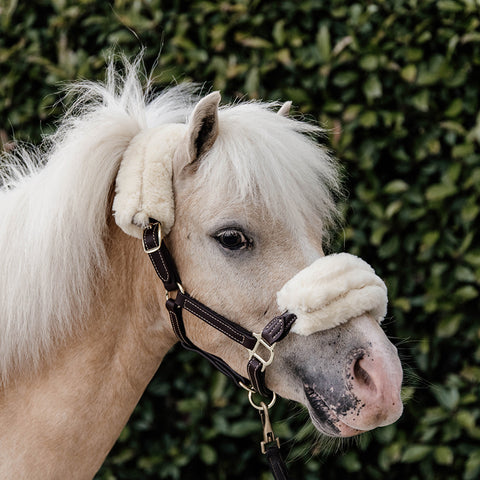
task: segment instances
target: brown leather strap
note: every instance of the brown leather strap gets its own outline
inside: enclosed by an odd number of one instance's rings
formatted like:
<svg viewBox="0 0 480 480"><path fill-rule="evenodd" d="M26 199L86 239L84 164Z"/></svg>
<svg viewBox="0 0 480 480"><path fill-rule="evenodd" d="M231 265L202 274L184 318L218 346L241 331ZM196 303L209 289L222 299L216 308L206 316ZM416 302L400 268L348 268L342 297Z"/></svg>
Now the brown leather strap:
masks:
<svg viewBox="0 0 480 480"><path fill-rule="evenodd" d="M285 313L276 317L263 329L262 334L256 337L249 331L212 310L183 291L179 275L172 257L161 237L160 224L152 219L149 227L144 230L143 239L144 250L148 254L156 272L168 292L179 290L175 299L168 298L166 304L173 330L183 347L199 354L208 360L216 368L229 377L239 386L248 387L248 380L236 372L222 359L199 348L190 341L185 328L182 311L184 309L188 311L241 345L247 348L251 353L247 368L252 388L263 396L270 396L271 392L266 386L265 379L265 367L273 358L273 345L285 337L296 319L296 315ZM277 442L271 442L266 445L265 453L268 459L275 480L289 480L288 473ZM270 359L264 360L256 350L260 345L270 354Z"/></svg>
<svg viewBox="0 0 480 480"><path fill-rule="evenodd" d="M224 360L197 347L188 337L185 330L185 326L183 321L182 308L176 302L176 300L168 299L166 305L169 312L172 327L181 344L185 349L196 352L206 359L217 369L234 381L237 386L248 385L248 380L239 374L228 365Z"/></svg>
<svg viewBox="0 0 480 480"><path fill-rule="evenodd" d="M216 329L228 337L246 348L252 350L256 343L256 340L250 332L241 326L231 321L214 311L186 293L178 292L176 299L176 303L182 308L191 313Z"/></svg>
<svg viewBox="0 0 480 480"><path fill-rule="evenodd" d="M269 322L262 332L262 336L267 343L271 345L283 339L289 333L291 328L297 317L291 313L286 312L276 317Z"/></svg>
<svg viewBox="0 0 480 480"><path fill-rule="evenodd" d="M285 312L285 313L276 317L268 323L262 332L262 338L270 346L283 339L289 332L296 319L296 315ZM265 370L262 362L257 357L253 356L249 360L247 366L247 371L253 388L263 396L267 397L271 395L270 390L266 387L265 374Z"/></svg>
<svg viewBox="0 0 480 480"><path fill-rule="evenodd" d="M172 257L164 242L162 240L160 234L160 224L157 222L152 222L149 227L145 228L143 234L143 243L145 252L148 253L150 259L158 276L162 281L167 291L174 291L178 289L178 284L181 283L176 266Z"/></svg>
<svg viewBox="0 0 480 480"><path fill-rule="evenodd" d="M276 443L277 442L273 442L266 447L265 454L267 457L272 472L275 480L290 480L291 478L288 473L286 466L281 454L280 449Z"/></svg>

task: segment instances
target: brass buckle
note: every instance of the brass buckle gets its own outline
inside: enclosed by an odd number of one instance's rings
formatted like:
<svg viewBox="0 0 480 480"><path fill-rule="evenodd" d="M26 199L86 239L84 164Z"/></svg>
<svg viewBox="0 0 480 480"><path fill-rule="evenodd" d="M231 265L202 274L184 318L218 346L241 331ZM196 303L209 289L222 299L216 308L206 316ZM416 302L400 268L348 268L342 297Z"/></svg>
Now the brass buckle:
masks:
<svg viewBox="0 0 480 480"><path fill-rule="evenodd" d="M269 345L263 338L261 334L253 333L253 336L258 340L252 350L248 349L249 353L249 360L254 356L262 365L261 372L264 372L267 366L268 366L273 362L274 356L274 351L275 344ZM269 358L266 360L261 357L257 352L260 345L269 351Z"/></svg>
<svg viewBox="0 0 480 480"><path fill-rule="evenodd" d="M177 287L178 291L179 291L183 294L185 294L185 291L181 283L177 282ZM171 297L170 296L171 291L170 293L168 290L165 290L165 297L167 302Z"/></svg>
<svg viewBox="0 0 480 480"><path fill-rule="evenodd" d="M143 243L143 249L145 253L150 254L154 253L160 249L162 240L163 238L162 236L161 225L159 222L155 222L148 225L146 228L151 229L155 228L153 227L157 225L158 225L157 242L158 245L149 249L145 248L145 243Z"/></svg>

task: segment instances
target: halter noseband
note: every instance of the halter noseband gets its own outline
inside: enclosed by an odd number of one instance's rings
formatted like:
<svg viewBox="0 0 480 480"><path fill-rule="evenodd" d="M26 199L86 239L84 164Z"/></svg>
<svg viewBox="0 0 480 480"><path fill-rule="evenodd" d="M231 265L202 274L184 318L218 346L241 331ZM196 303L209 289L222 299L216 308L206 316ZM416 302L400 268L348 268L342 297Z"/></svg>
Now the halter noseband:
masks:
<svg viewBox="0 0 480 480"><path fill-rule="evenodd" d="M247 390L252 394L257 393L265 397L275 395L266 387L265 376L265 370L272 362L274 358L274 348L276 343L286 337L296 319L295 315L287 312L274 318L266 326L260 334L251 332L219 314L185 292L173 259L168 249L162 240L160 223L152 219L150 224L144 229L143 236L144 251L148 254L157 274L162 281L166 291L166 305L174 332L184 348L198 353L212 363L216 368L229 377L239 386ZM247 379L234 370L221 358L205 351L195 345L187 336L183 318L183 310L187 311L241 345L247 349L249 353L247 368L249 379ZM170 298L170 292L177 291L176 298Z"/></svg>

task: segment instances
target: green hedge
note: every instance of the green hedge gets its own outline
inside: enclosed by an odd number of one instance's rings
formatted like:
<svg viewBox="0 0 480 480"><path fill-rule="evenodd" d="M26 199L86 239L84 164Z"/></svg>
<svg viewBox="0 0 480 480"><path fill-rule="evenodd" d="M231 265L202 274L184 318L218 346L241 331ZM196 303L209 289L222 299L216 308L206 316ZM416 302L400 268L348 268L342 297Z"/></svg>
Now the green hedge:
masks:
<svg viewBox="0 0 480 480"><path fill-rule="evenodd" d="M298 112L314 118L330 129L330 145L343 163L349 197L345 208L346 226L338 235L338 248L363 256L387 281L391 302L385 329L398 345L407 371L404 393L408 401L403 418L394 425L376 431L342 448L318 443L302 409L283 401L275 410L276 428L290 453L292 476L303 479L474 479L480 476L480 331L479 309L480 263L480 0L275 1L245 0L206 1L118 0L108 3L95 0L59 0L27 2L4 0L0 7L0 136L7 143L12 136L37 142L42 134L55 128L55 120L61 112L58 93L63 82L81 78L103 78L105 60L112 48L133 57L144 45L146 70L154 69L159 87L178 81L196 80L221 91L226 101L238 98L292 99ZM258 450L259 422L243 395L211 368L188 353L175 350L166 359L99 474L97 479L270 479Z"/></svg>

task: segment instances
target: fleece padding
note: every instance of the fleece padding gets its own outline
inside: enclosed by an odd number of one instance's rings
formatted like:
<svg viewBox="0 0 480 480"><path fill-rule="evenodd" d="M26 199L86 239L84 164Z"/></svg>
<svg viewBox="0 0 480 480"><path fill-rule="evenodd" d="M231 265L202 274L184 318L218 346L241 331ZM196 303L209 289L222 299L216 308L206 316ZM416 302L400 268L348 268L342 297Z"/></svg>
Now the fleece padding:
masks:
<svg viewBox="0 0 480 480"><path fill-rule="evenodd" d="M182 124L167 124L141 132L133 138L125 152L119 170L116 181L116 192L113 207L116 223L128 234L138 238L142 238L143 229L148 225L150 217L161 222L163 234L168 234L174 223L174 202L172 180L172 161L176 150L186 132L186 126Z"/></svg>
<svg viewBox="0 0 480 480"><path fill-rule="evenodd" d="M292 328L292 332L302 335L309 335L315 332L328 329L344 323L353 318L366 314L372 316L380 323L386 314L387 306L387 289L384 283L375 273L370 265L358 257L345 253L341 253L322 257L290 279L277 294L277 303L282 311L286 310L297 315L297 319Z"/></svg>

